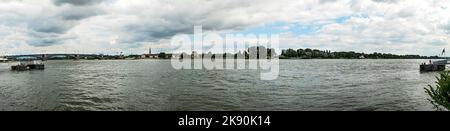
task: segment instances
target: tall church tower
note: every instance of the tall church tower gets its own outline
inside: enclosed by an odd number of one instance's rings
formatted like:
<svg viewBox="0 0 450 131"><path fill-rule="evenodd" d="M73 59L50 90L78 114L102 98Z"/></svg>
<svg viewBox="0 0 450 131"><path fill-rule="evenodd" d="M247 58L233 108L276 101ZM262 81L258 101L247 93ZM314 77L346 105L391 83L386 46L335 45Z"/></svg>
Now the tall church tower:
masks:
<svg viewBox="0 0 450 131"><path fill-rule="evenodd" d="M149 53L148 51L149 55L153 53L152 52L151 48L149 48Z"/></svg>

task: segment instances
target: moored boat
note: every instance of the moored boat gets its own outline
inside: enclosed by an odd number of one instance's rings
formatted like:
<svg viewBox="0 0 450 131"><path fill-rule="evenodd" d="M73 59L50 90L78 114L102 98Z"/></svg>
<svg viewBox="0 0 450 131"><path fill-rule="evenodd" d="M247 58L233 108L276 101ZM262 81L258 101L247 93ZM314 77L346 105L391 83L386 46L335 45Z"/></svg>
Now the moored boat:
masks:
<svg viewBox="0 0 450 131"><path fill-rule="evenodd" d="M431 60L429 64L424 63L420 65L420 71L423 72L441 71L444 71L446 69L446 65L448 61L446 60L441 60L437 61L432 62Z"/></svg>
<svg viewBox="0 0 450 131"><path fill-rule="evenodd" d="M24 58L20 58L16 59L19 60L19 64L17 65L11 66L11 70L15 71L19 71L36 70L43 70L45 69L45 65L41 61L36 58L32 57L22 57Z"/></svg>
<svg viewBox="0 0 450 131"><path fill-rule="evenodd" d="M6 58L0 57L0 63L7 63L9 60Z"/></svg>

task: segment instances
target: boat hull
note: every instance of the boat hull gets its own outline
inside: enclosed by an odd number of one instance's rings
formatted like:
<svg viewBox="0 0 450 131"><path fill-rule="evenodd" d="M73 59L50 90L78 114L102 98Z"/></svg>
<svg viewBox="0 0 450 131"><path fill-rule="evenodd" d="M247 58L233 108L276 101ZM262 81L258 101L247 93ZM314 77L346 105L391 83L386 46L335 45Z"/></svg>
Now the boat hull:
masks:
<svg viewBox="0 0 450 131"><path fill-rule="evenodd" d="M444 71L446 69L446 65L444 64L430 64L426 65L420 65L420 70L421 72L425 72L440 71Z"/></svg>
<svg viewBox="0 0 450 131"><path fill-rule="evenodd" d="M19 65L13 66L12 65L11 70L16 71L20 71L35 70L43 70L45 69L45 65L43 64L37 64L33 65Z"/></svg>

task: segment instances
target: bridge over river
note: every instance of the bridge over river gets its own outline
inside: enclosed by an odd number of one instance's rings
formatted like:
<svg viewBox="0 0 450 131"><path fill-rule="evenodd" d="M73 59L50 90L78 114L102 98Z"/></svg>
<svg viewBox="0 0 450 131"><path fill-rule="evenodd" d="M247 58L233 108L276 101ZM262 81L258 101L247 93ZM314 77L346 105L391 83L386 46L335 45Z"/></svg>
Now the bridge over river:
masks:
<svg viewBox="0 0 450 131"><path fill-rule="evenodd" d="M106 58L111 56L100 55L92 54L31 54L29 55L19 55L7 56L5 57L11 60L17 60L18 58L29 57L33 57L42 60L67 60L84 59L101 59Z"/></svg>

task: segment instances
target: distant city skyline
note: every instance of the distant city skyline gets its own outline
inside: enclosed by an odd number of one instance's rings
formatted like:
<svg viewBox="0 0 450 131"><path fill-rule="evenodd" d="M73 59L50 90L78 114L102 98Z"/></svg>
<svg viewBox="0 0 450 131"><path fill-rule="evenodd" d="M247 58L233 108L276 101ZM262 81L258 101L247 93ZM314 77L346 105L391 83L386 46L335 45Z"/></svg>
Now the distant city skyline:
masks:
<svg viewBox="0 0 450 131"><path fill-rule="evenodd" d="M446 0L303 0L299 1L285 0L228 0L224 1L216 0L171 1L159 0L18 0L0 0L0 55L77 53L84 54L114 54L121 52L128 54L143 54L152 48L154 52L170 52L169 46L171 37L181 34L192 35L194 26L201 25L205 33L213 31L223 34L280 34L280 49L295 48L306 48L337 51L352 51L370 53L377 52L399 54L413 54L431 56L440 54L443 48L449 48L450 22L450 1Z"/></svg>

